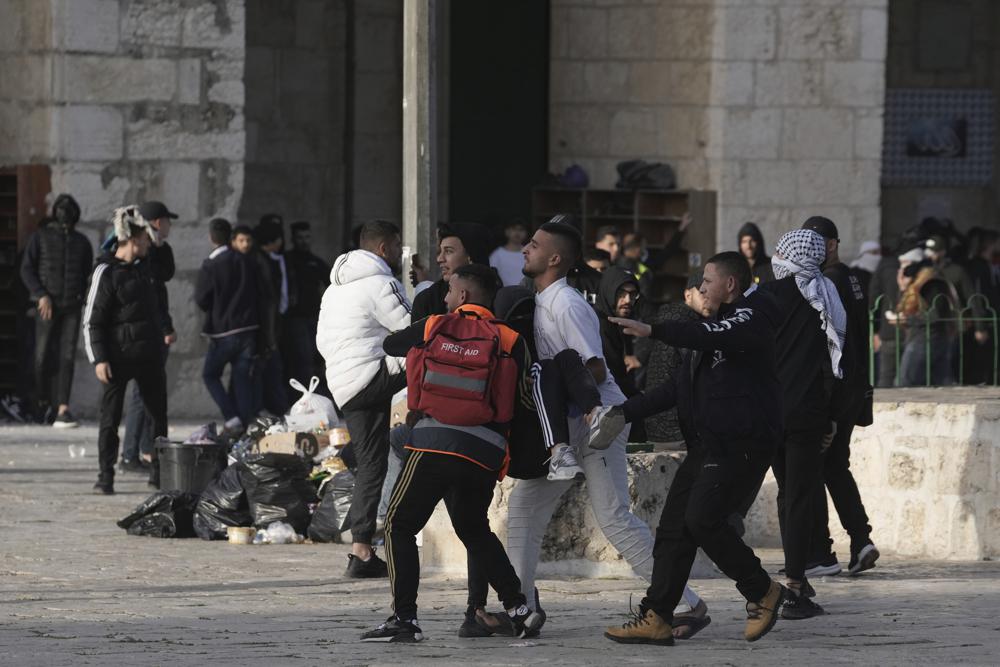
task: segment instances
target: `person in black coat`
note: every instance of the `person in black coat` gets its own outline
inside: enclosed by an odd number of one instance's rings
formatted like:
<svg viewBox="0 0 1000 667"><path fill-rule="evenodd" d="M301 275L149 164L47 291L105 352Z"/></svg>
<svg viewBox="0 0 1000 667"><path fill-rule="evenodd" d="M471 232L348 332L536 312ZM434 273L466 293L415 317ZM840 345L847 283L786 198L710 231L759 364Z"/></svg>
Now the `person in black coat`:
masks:
<svg viewBox="0 0 1000 667"><path fill-rule="evenodd" d="M323 380L325 374L316 347L317 324L323 294L330 283L331 266L311 252L311 228L307 220L290 224L292 248L283 253L290 273L295 279L295 296L285 316L285 361L287 374L308 386L311 377L316 376Z"/></svg>
<svg viewBox="0 0 1000 667"><path fill-rule="evenodd" d="M673 384L659 397L664 409L677 405L683 430L704 452L700 462L693 458L676 474L657 528L652 581L640 606L641 620L606 629L606 638L625 643L672 643L673 610L680 600L699 546L735 583L748 602L748 619L744 635L748 641L756 641L770 630L788 591L771 579L752 550L741 539L728 519L760 484L773 457L782 426L781 391L776 370L775 331L781 314L773 297L758 290L744 296L752 281L748 263L738 252L716 254L706 262L701 290L713 319L703 322L665 321L652 326L637 321L615 318L626 334L652 337L693 351ZM599 428L617 429L624 417L619 408L616 415L608 414Z"/></svg>
<svg viewBox="0 0 1000 667"><path fill-rule="evenodd" d="M30 401L36 418L44 419L51 406L58 406L52 426L66 428L79 425L69 410L69 403L84 294L93 259L93 252L89 239L75 229L80 217L80 207L72 196L62 193L54 202L51 215L29 239L22 258L20 276L32 300L37 303L35 325L34 391Z"/></svg>
<svg viewBox="0 0 1000 667"><path fill-rule="evenodd" d="M436 260L442 276L429 287L418 294L414 299L411 313L412 321L417 321L430 315L443 314L449 312L443 300L448 291L448 281L453 271L462 266L473 264L489 265L490 241L491 236L488 229L482 225L474 223L449 223L438 226L438 254Z"/></svg>
<svg viewBox="0 0 1000 667"><path fill-rule="evenodd" d="M740 229L738 233L738 244L740 252L749 264L753 278L753 283L758 284L774 281L774 276L771 266L771 258L767 255L763 236L758 226L752 222L747 222Z"/></svg>
<svg viewBox="0 0 1000 667"><path fill-rule="evenodd" d="M155 233L135 206L117 209L113 220L117 245L114 253L105 253L99 259L92 275L84 312L84 342L89 361L95 366L95 374L104 387L101 401L98 440L100 473L94 488L96 493L112 494L119 440L117 434L122 415L125 389L129 380L136 380L144 406L153 419L154 437L165 436L167 431L167 409L166 378L162 361L163 329L153 280L142 265ZM152 485L158 485L158 469L155 460L149 479Z"/></svg>

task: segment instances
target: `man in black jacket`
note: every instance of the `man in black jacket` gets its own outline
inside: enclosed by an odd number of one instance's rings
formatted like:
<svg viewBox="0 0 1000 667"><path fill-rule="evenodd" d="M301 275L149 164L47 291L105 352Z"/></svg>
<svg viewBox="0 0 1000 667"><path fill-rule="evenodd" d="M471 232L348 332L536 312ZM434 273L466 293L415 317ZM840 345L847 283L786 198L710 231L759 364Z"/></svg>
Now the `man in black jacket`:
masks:
<svg viewBox="0 0 1000 667"><path fill-rule="evenodd" d="M825 242L815 231L801 229L788 232L780 238L772 261L776 280L761 288L778 302L781 314L776 336L777 368L783 393L784 431L772 466L778 486L777 506L785 558L785 574L790 592L782 612L784 619L805 619L825 612L810 599L816 594L805 579L817 490L822 488L822 448L832 437L841 410L834 401L836 384L842 376L841 366L846 316L834 285L822 275L820 267L825 258Z"/></svg>
<svg viewBox="0 0 1000 667"><path fill-rule="evenodd" d="M271 313L275 323L274 330L277 347L268 354L261 355L256 372L260 380L254 384L259 394L255 402L255 408L264 408L275 416L283 416L289 406L284 355L286 350L284 324L288 310L295 302L294 278L282 252L284 240L283 228L272 213L263 217L254 231L255 246L258 250L258 263L262 268L266 267L270 280L270 291L272 296Z"/></svg>
<svg viewBox="0 0 1000 667"><path fill-rule="evenodd" d="M51 215L29 239L22 260L20 276L33 301L37 302L35 331L34 390L32 409L39 420L44 419L51 405L58 406L53 427L70 428L78 425L69 409L69 404L82 306L93 255L90 240L74 229L80 218L80 209L73 197L62 193L54 202Z"/></svg>
<svg viewBox="0 0 1000 667"><path fill-rule="evenodd" d="M139 214L148 221L155 234L155 238L143 263L152 278L160 311L160 319L163 332L162 363L165 367L170 346L176 342L177 337L169 310L169 302L166 284L174 277L176 269L172 247L165 241L170 235L172 220L179 218L160 201L148 201L139 206ZM141 456L151 457L153 452L153 419L144 408L137 383L133 383L133 388L127 400L125 412L125 432L122 447L122 470L144 472L146 465Z"/></svg>
<svg viewBox="0 0 1000 667"><path fill-rule="evenodd" d="M691 438L704 448L704 458L691 464L674 479L660 521L655 541L653 578L638 614L621 626L608 628L604 636L618 643L673 644L672 613L679 602L699 546L733 580L747 601L748 620L743 637L756 642L773 627L787 590L768 576L754 552L742 541L728 519L760 484L773 457L774 445L781 432L781 393L775 366L775 330L780 314L771 296L755 291L745 294L753 281L746 260L735 251L715 255L706 262L701 290L713 319L705 322L666 321L653 326L636 321L614 318L626 334L655 337L671 345L693 350L673 396L660 397L666 409L673 401L686 416L683 426Z"/></svg>
<svg viewBox="0 0 1000 667"><path fill-rule="evenodd" d="M441 274L441 278L415 296L411 315L414 322L433 314L443 314L448 312L443 299L448 291L448 282L453 272L460 267L472 264L489 265L489 230L480 224L472 223L449 223L438 226L438 253L436 259Z"/></svg>
<svg viewBox="0 0 1000 667"><path fill-rule="evenodd" d="M215 247L200 269L195 294L195 302L207 314L202 332L210 340L203 370L203 379L210 394L223 414L226 429L237 432L250 423L254 415L252 379L253 360L256 354L256 341L261 321L267 317L260 295L265 291L260 282L267 279L260 275L253 260L248 256L230 249L231 226L227 220L217 217L210 222L210 238ZM222 384L221 377L226 365L231 367L232 397Z"/></svg>
<svg viewBox="0 0 1000 667"><path fill-rule="evenodd" d="M121 420L125 389L129 380L136 380L145 408L152 416L154 437L165 436L167 431L166 379L162 359L163 331L155 288L149 275L141 265L155 233L136 207L116 209L113 222L117 244L116 252L102 254L93 273L84 312L84 335L86 351L99 381L105 385L101 403L98 440L100 473L94 492L113 495L114 468L119 443L117 432ZM155 460L150 482L159 478Z"/></svg>
<svg viewBox="0 0 1000 667"><path fill-rule="evenodd" d="M855 575L874 566L880 554L870 539L872 529L855 480L850 470L850 443L854 427L870 425L870 405L872 388L869 382L869 330L867 301L860 281L839 258L839 234L836 226L829 218L813 216L803 224L803 229L811 229L825 238L826 260L823 273L835 286L846 311L847 319L846 339L841 367L844 373L844 380L835 384L833 402L841 407L842 416L836 420L836 431L830 445L823 455L823 478L841 521L851 540L850 574ZM828 505L823 485L819 485L816 492L813 536L807 573L817 576L837 574L841 568L832 547L829 529Z"/></svg>
<svg viewBox="0 0 1000 667"><path fill-rule="evenodd" d="M771 264L771 259L766 253L766 247L762 233L757 225L752 222L747 222L740 229L738 233L738 243L740 252L746 260L751 270L754 284L760 284L774 280Z"/></svg>

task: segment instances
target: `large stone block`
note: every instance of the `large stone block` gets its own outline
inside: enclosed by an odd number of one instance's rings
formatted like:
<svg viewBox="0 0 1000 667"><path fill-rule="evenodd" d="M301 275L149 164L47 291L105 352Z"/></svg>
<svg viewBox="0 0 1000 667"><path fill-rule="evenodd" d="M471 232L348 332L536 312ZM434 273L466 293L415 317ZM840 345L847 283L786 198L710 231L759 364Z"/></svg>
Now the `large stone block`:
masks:
<svg viewBox="0 0 1000 667"><path fill-rule="evenodd" d="M245 105L244 66L242 60L232 59L210 59L205 62L206 77L208 82L207 96L209 101L223 104L233 107L241 107ZM200 78L198 82L200 94Z"/></svg>
<svg viewBox="0 0 1000 667"><path fill-rule="evenodd" d="M657 33L657 10L655 6L621 6L608 9L608 54L610 58L631 59L648 59L654 57L657 51L658 42L665 37Z"/></svg>
<svg viewBox="0 0 1000 667"><path fill-rule="evenodd" d="M142 58L87 56L70 56L60 57L59 66L55 68L56 86L60 99L70 102L86 102L106 104L149 101L170 101L177 91L177 66L174 60L158 58Z"/></svg>
<svg viewBox="0 0 1000 667"><path fill-rule="evenodd" d="M809 109L788 109L784 111L784 118L782 142L782 157L792 159L811 158L834 159L848 159L853 156L854 134L854 115L850 110L813 108Z"/></svg>
<svg viewBox="0 0 1000 667"><path fill-rule="evenodd" d="M712 92L713 62L704 62L679 61L670 63L670 84L668 101L672 104L707 104Z"/></svg>
<svg viewBox="0 0 1000 667"><path fill-rule="evenodd" d="M179 46L181 42L181 31L184 13L180 0L140 0L126 3L126 11L122 18L121 37L123 42L141 45L153 44L167 46Z"/></svg>
<svg viewBox="0 0 1000 667"><path fill-rule="evenodd" d="M242 52L245 47L245 13L243 0L201 0L201 3L189 7L183 15L182 46Z"/></svg>
<svg viewBox="0 0 1000 667"><path fill-rule="evenodd" d="M708 60L712 55L713 43L712 36L715 25L715 14L710 7L679 7L672 3L654 3L656 7L655 34L655 56L662 59L677 59ZM731 59L738 59L737 55L731 55Z"/></svg>
<svg viewBox="0 0 1000 667"><path fill-rule="evenodd" d="M76 198L81 208L81 219L85 221L97 221L96 230L102 232L110 219L114 209L127 203L127 197L131 187L130 178L105 172L103 165L72 162L53 165L51 175L53 191L70 193Z"/></svg>
<svg viewBox="0 0 1000 667"><path fill-rule="evenodd" d="M778 48L778 54L781 59L797 60L810 59L824 60L835 59L842 60L859 58L860 54L860 11L841 5L821 7L817 6L787 7L779 9L781 42Z"/></svg>
<svg viewBox="0 0 1000 667"><path fill-rule="evenodd" d="M781 122L781 112L776 109L727 109L724 113L724 124L722 142L723 156L728 159L751 158L778 158L779 137Z"/></svg>
<svg viewBox="0 0 1000 667"><path fill-rule="evenodd" d="M625 63L617 62L586 62L583 66L585 102L622 103L628 99L629 66Z"/></svg>
<svg viewBox="0 0 1000 667"><path fill-rule="evenodd" d="M550 143L553 155L570 154L581 156L607 156L609 145L610 123L609 113L605 108L577 105L552 105L550 115Z"/></svg>
<svg viewBox="0 0 1000 667"><path fill-rule="evenodd" d="M754 62L730 62L714 61L711 76L711 94L710 103L714 105L731 106L748 106L753 104L755 87Z"/></svg>
<svg viewBox="0 0 1000 667"><path fill-rule="evenodd" d="M52 80L52 58L47 55L11 55L3 57L0 81L0 99L7 100L38 101L48 100L51 94Z"/></svg>
<svg viewBox="0 0 1000 667"><path fill-rule="evenodd" d="M119 47L119 8L120 4L118 0L53 0L52 31L54 44L57 48L71 52L83 52L114 53Z"/></svg>
<svg viewBox="0 0 1000 667"><path fill-rule="evenodd" d="M742 6L721 8L716 11L716 23L712 41L713 47L712 54L714 59L723 60L768 60L774 57L776 48L777 20L775 10L765 7L748 7ZM707 39L706 35L702 34L700 39Z"/></svg>
<svg viewBox="0 0 1000 667"><path fill-rule="evenodd" d="M880 108L884 105L885 85L885 65L881 62L852 61L848 62L828 62L824 64L824 101L831 105Z"/></svg>
<svg viewBox="0 0 1000 667"><path fill-rule="evenodd" d="M796 178L796 163L791 161L756 160L748 171L746 203L750 205L789 205L795 202Z"/></svg>
<svg viewBox="0 0 1000 667"><path fill-rule="evenodd" d="M178 101L182 104L197 104L201 103L202 83L202 60L197 58L184 58L177 63L178 71ZM242 86L238 106L243 106ZM216 102L225 100L212 100Z"/></svg>
<svg viewBox="0 0 1000 667"><path fill-rule="evenodd" d="M633 108L620 110L613 113L611 117L610 136L610 154L616 156L628 157L647 154L651 146L655 146L658 129L655 110L650 108Z"/></svg>
<svg viewBox="0 0 1000 667"><path fill-rule="evenodd" d="M583 70L584 72L584 64L578 61L562 60L551 60L550 65L549 95L552 102L580 102L586 99ZM646 92L645 81L640 85L635 84L634 71L630 71L630 96L634 98L639 90ZM655 94L655 87L649 94Z"/></svg>
<svg viewBox="0 0 1000 667"><path fill-rule="evenodd" d="M865 60L871 60L884 63L886 59L888 35L888 13L886 8L873 8L861 10L861 58Z"/></svg>
<svg viewBox="0 0 1000 667"><path fill-rule="evenodd" d="M890 467L888 477L890 486L897 489L918 489L922 487L924 481L926 464L923 457L911 452L898 451L891 454L889 462Z"/></svg>
<svg viewBox="0 0 1000 667"><path fill-rule="evenodd" d="M884 122L884 114L882 110L859 109L855 113L854 128L855 126L854 153L856 157L870 159L881 159L882 153Z"/></svg>
<svg viewBox="0 0 1000 667"><path fill-rule="evenodd" d="M788 61L779 61L775 62L757 62L755 69L755 94L754 99L757 106L811 106L819 103L822 86L822 68L820 63Z"/></svg>
<svg viewBox="0 0 1000 667"><path fill-rule="evenodd" d="M66 106L57 108L54 112L55 126L58 130L60 156L70 160L98 161L117 160L123 156L123 119L120 111L112 107L92 106Z"/></svg>
<svg viewBox="0 0 1000 667"><path fill-rule="evenodd" d="M851 189L854 183L855 163L851 161L813 160L802 160L797 173L798 202L803 205L841 205L851 200Z"/></svg>
<svg viewBox="0 0 1000 667"><path fill-rule="evenodd" d="M188 160L217 159L243 160L245 147L245 133L242 129L222 130L214 132L196 133L184 129L178 120L168 120L159 122L154 120L144 120L128 125L128 150L130 158L139 160L170 159Z"/></svg>
<svg viewBox="0 0 1000 667"><path fill-rule="evenodd" d="M708 140L706 116L702 108L679 106L662 108L658 113L659 143L648 145L645 150L637 152L636 155L645 155L654 145L658 153L673 158L691 158L701 156Z"/></svg>
<svg viewBox="0 0 1000 667"><path fill-rule="evenodd" d="M178 273L167 285L171 316L178 339L171 347L171 353L180 356L203 356L207 349L207 341L200 335L205 318L204 314L193 302L197 274L191 270ZM203 238L207 240L207 232L203 226L200 230ZM210 244L205 243L206 250Z"/></svg>
<svg viewBox="0 0 1000 667"><path fill-rule="evenodd" d="M20 52L25 38L24 19L27 9L25 0L0 0L0 52Z"/></svg>

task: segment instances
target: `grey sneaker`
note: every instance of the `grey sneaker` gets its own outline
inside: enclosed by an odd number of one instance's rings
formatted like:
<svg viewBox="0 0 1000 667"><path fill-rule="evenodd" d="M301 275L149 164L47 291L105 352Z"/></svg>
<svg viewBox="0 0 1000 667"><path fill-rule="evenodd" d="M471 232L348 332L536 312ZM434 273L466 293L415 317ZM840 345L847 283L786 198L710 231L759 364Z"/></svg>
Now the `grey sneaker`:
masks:
<svg viewBox="0 0 1000 667"><path fill-rule="evenodd" d="M599 406L590 414L590 426L589 445L591 449L606 450L624 429L626 424L623 409L619 406Z"/></svg>
<svg viewBox="0 0 1000 667"><path fill-rule="evenodd" d="M552 448L549 463L549 472L546 478L550 481L561 481L579 479L584 479L585 475L583 470L578 462L573 449L569 444L557 444Z"/></svg>

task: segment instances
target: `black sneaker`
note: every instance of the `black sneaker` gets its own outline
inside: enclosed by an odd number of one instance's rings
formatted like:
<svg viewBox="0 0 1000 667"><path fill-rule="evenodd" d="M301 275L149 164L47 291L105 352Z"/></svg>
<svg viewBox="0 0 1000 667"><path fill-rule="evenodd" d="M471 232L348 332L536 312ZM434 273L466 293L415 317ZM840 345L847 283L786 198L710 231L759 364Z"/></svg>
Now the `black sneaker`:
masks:
<svg viewBox="0 0 1000 667"><path fill-rule="evenodd" d="M826 614L824 609L805 595L790 589L781 610L781 618L787 620L800 620Z"/></svg>
<svg viewBox="0 0 1000 667"><path fill-rule="evenodd" d="M93 493L97 494L110 495L114 495L113 478L108 477L101 475L98 479L93 488Z"/></svg>
<svg viewBox="0 0 1000 667"><path fill-rule="evenodd" d="M494 633L485 626L480 624L477 617L479 612L485 613L482 608L470 607L466 610L463 622L459 629L458 634L459 638L482 638L492 636Z"/></svg>
<svg viewBox="0 0 1000 667"><path fill-rule="evenodd" d="M881 555L873 543L869 543L863 547L860 551L852 555L848 570L848 575L853 577L864 571L874 568L876 562Z"/></svg>
<svg viewBox="0 0 1000 667"><path fill-rule="evenodd" d="M804 597L811 598L809 599L816 597L816 592L814 588L808 580L809 579L804 578L801 585L801 593Z"/></svg>
<svg viewBox="0 0 1000 667"><path fill-rule="evenodd" d="M119 464L118 468L119 472L127 473L149 474L150 465L140 459L127 460L123 459Z"/></svg>
<svg viewBox="0 0 1000 667"><path fill-rule="evenodd" d="M512 614L510 609L507 613L513 628L513 636L523 638L530 632L532 632L540 628L544 620L538 612L533 611L525 605L521 605Z"/></svg>
<svg viewBox="0 0 1000 667"><path fill-rule="evenodd" d="M835 553L830 553L820 561L806 564L805 574L808 576L833 576L840 573L842 569Z"/></svg>
<svg viewBox="0 0 1000 667"><path fill-rule="evenodd" d="M388 578L388 568L386 563L378 557L373 548L371 558L366 561L361 559L353 554L349 554L349 563L345 575L349 578Z"/></svg>
<svg viewBox="0 0 1000 667"><path fill-rule="evenodd" d="M541 628L543 627L547 619L547 615L542 608L540 604L538 589L537 586L534 590L535 611L541 616L541 623L534 629L525 633L524 638L534 638L539 636Z"/></svg>
<svg viewBox="0 0 1000 667"><path fill-rule="evenodd" d="M476 610L476 621L480 628L491 635L496 635L508 637L512 637L516 636L515 629L510 616L504 611L496 613L488 612L483 609Z"/></svg>
<svg viewBox="0 0 1000 667"><path fill-rule="evenodd" d="M80 425L69 410L56 416L52 424L53 428L62 429L75 428Z"/></svg>
<svg viewBox="0 0 1000 667"><path fill-rule="evenodd" d="M417 623L417 619L402 620L394 616L389 617L386 621L375 628L362 634L361 640L365 642L418 642L423 640L422 632Z"/></svg>

